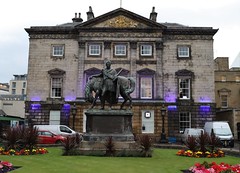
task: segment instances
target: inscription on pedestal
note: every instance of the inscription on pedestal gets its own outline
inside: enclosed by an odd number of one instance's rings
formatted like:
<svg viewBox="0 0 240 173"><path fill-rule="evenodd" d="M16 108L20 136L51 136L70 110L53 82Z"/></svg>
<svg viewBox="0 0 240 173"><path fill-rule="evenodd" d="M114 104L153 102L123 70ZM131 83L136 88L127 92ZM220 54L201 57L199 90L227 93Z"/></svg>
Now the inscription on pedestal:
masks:
<svg viewBox="0 0 240 173"><path fill-rule="evenodd" d="M100 110L92 109L90 110L89 110L85 113L87 118L86 123L86 133L84 136L84 140L91 141L102 140L107 137L111 136L117 140L125 141L133 140L132 127L132 115L133 115L132 111L126 110Z"/></svg>

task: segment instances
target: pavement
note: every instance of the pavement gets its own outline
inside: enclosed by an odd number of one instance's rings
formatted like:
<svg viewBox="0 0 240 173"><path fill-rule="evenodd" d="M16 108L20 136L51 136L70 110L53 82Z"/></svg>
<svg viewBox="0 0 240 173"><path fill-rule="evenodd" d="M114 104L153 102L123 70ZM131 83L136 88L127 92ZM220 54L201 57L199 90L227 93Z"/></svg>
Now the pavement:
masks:
<svg viewBox="0 0 240 173"><path fill-rule="evenodd" d="M234 156L239 157L240 157L240 141L235 141L234 146L234 148L219 148L225 152L225 154ZM153 145L155 146L153 147L159 148L174 149L186 149L186 146L182 144L178 143L157 143Z"/></svg>

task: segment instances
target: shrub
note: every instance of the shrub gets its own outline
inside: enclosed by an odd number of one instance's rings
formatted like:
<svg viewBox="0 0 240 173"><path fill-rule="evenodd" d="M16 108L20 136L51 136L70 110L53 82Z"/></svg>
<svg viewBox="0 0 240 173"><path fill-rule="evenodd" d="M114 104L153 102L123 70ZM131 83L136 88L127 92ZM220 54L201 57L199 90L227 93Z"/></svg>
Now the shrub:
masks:
<svg viewBox="0 0 240 173"><path fill-rule="evenodd" d="M204 153L207 151L207 147L208 141L209 138L207 133L205 132L201 132L200 136L197 138L197 142L199 143L200 151Z"/></svg>
<svg viewBox="0 0 240 173"><path fill-rule="evenodd" d="M197 150L197 146L196 137L195 137L191 135L189 136L188 137L186 141L186 145L188 148L190 150L194 152Z"/></svg>
<svg viewBox="0 0 240 173"><path fill-rule="evenodd" d="M35 127L29 127L31 128L27 128L24 133L23 139L23 143L25 143L25 148L29 149L30 151L34 150L32 149L37 146L38 140L38 129Z"/></svg>
<svg viewBox="0 0 240 173"><path fill-rule="evenodd" d="M5 144L5 150L16 149L17 149L18 146L16 145L18 145L17 142L19 140L18 131L16 127L12 128L11 127L7 129L5 134L4 137L5 141L4 146Z"/></svg>
<svg viewBox="0 0 240 173"><path fill-rule="evenodd" d="M82 136L78 133L76 133L75 136L75 141L77 146L79 146L82 140Z"/></svg>
<svg viewBox="0 0 240 173"><path fill-rule="evenodd" d="M206 133L201 132L201 134L197 139L193 138L195 137L189 136L186 142L186 146L189 148L185 151L186 150L179 150L177 153L177 155L181 156L196 157L221 157L225 156L224 152L223 151L216 148L216 147L221 146L221 142L220 142L219 138L217 138L213 132L212 132L210 136ZM201 149L198 151L195 150L199 147Z"/></svg>
<svg viewBox="0 0 240 173"><path fill-rule="evenodd" d="M116 152L115 148L115 144L112 138L112 136L109 136L106 140L104 144L104 145L106 149L106 154L104 155L109 156L114 156L115 154L115 150Z"/></svg>
<svg viewBox="0 0 240 173"><path fill-rule="evenodd" d="M74 150L76 147L76 140L74 136L67 136L65 141L63 143L63 152L64 150L63 155L72 155L74 151Z"/></svg>
<svg viewBox="0 0 240 173"><path fill-rule="evenodd" d="M208 140L209 142L209 147L211 152L213 153L217 148L218 147L222 146L221 145L221 142L219 138L214 134L213 129L212 128L211 135L210 135Z"/></svg>
<svg viewBox="0 0 240 173"><path fill-rule="evenodd" d="M152 149L151 151L152 145L152 140L149 135L143 135L139 136L138 140L141 148L141 152L142 152L144 157L151 157L152 155Z"/></svg>

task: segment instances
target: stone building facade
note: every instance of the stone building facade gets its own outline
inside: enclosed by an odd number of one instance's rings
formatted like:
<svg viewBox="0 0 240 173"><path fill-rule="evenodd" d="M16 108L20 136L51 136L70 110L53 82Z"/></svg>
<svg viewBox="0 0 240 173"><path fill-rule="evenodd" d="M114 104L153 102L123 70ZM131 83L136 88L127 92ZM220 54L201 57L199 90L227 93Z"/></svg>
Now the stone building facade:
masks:
<svg viewBox="0 0 240 173"><path fill-rule="evenodd" d="M215 87L216 109L216 119L222 121L228 121L229 124L234 135L234 138L240 140L240 67L237 67L229 68L229 61L228 57L219 57L214 60L215 62Z"/></svg>
<svg viewBox="0 0 240 173"><path fill-rule="evenodd" d="M149 19L122 8L116 9L95 18L91 6L87 14L87 21L83 22L80 16L75 15L73 22L55 26L41 27L31 27L25 29L29 36L29 49L28 82L26 108L26 117L30 124L66 124L80 132L85 132L85 112L91 105L84 101L84 88L89 77L100 72L104 67L104 60L109 59L112 63L112 67L118 71L122 70L120 75L133 77L136 82L135 92L131 94L133 101L133 133L138 134L146 133L155 136L157 141L160 138L163 128L168 137L178 137L185 127L203 127L205 121L216 119L215 117L213 39L217 30L210 27L191 27L173 23L157 23L157 14L153 8ZM118 104L115 109L119 108Z"/></svg>

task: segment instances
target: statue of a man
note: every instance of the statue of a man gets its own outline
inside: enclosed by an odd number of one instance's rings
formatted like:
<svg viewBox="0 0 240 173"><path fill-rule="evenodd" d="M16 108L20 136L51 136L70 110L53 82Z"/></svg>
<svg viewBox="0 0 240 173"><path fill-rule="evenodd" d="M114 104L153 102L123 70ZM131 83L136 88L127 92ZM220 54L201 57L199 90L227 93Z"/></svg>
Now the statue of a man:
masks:
<svg viewBox="0 0 240 173"><path fill-rule="evenodd" d="M116 93L116 86L114 82L117 78L117 73L115 69L111 69L111 61L109 60L107 60L105 64L106 65L105 69L102 70L103 80L103 85L102 96L104 96L107 91Z"/></svg>
<svg viewBox="0 0 240 173"><path fill-rule="evenodd" d="M108 101L110 105L110 109L112 105L113 104L117 102L116 93L117 85L116 87L117 72L116 70L111 68L111 62L110 60L106 60L105 64L105 68L102 70L100 74L94 75L90 77L102 77L103 79L102 87L102 91L101 96L103 97L101 105L101 109L104 109L105 101L105 100L109 100Z"/></svg>

